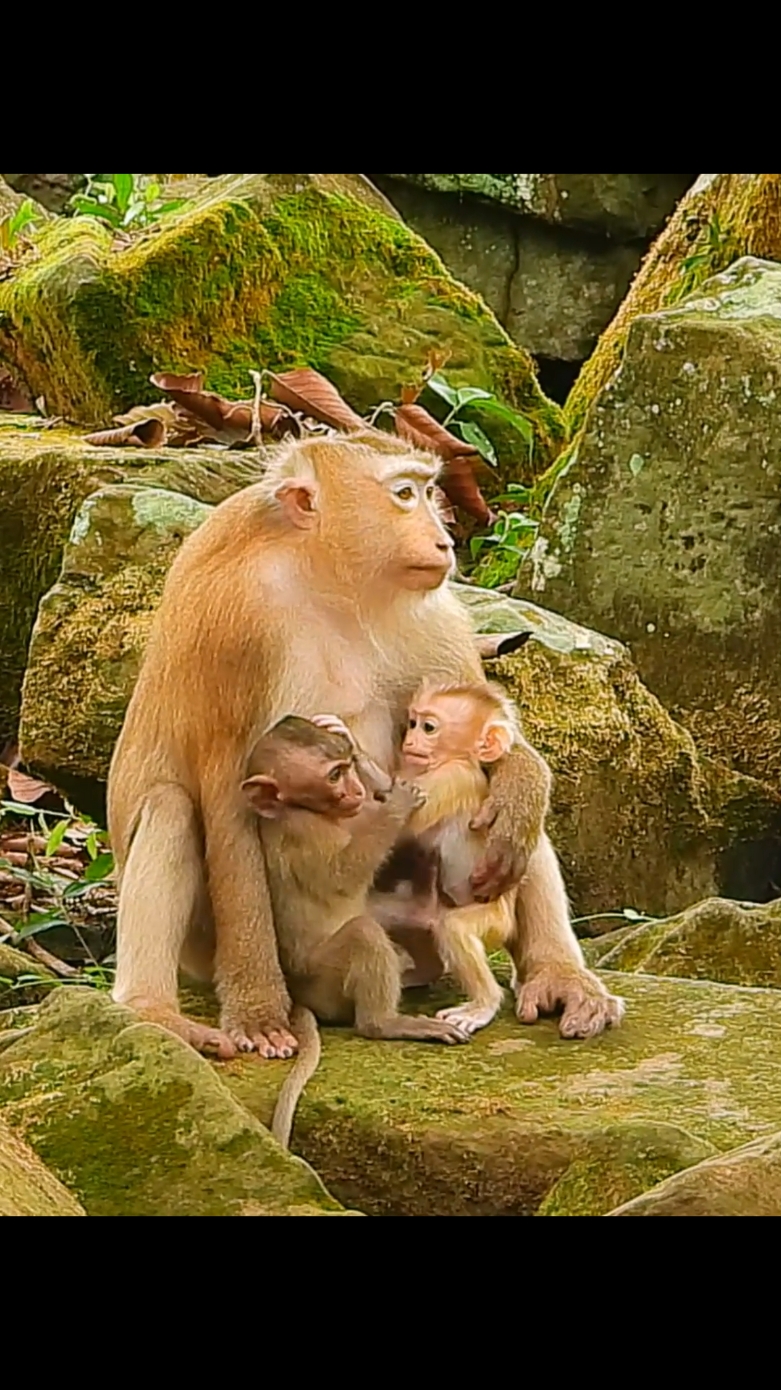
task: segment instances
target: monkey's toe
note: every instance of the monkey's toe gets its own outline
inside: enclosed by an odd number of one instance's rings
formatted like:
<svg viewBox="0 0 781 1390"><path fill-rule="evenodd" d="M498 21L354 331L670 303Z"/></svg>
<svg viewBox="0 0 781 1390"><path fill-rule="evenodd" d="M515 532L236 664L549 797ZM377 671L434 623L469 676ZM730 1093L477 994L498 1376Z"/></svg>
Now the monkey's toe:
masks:
<svg viewBox="0 0 781 1390"><path fill-rule="evenodd" d="M620 1024L626 1011L624 1001L605 993L584 995L579 1003L573 1003L566 1011L562 1019L560 1030L562 1038L566 1040L589 1040L597 1037L607 1030Z"/></svg>
<svg viewBox="0 0 781 1390"><path fill-rule="evenodd" d="M469 1037L486 1028L492 1023L496 1015L496 1009L464 1006L457 1008L444 1010L437 1014L437 1018L454 1026Z"/></svg>

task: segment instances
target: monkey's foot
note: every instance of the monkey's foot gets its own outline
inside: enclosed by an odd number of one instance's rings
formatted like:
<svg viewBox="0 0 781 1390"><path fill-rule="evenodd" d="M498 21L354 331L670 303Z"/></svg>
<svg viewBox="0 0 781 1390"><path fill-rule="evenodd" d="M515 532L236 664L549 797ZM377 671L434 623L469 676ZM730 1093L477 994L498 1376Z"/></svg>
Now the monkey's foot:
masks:
<svg viewBox="0 0 781 1390"><path fill-rule="evenodd" d="M470 1041L469 1036L455 1024L422 1016L418 1017L399 1016L384 1023L373 1025L361 1030L362 1036L376 1040L393 1041L404 1041L442 1044L447 1046L462 1045Z"/></svg>
<svg viewBox="0 0 781 1390"><path fill-rule="evenodd" d="M597 976L586 970L573 967L552 965L543 968L517 991L517 1015L520 1022L527 1025L535 1024L541 1016L551 1016L563 1010L560 1028L561 1036L567 1040L595 1038L609 1028L618 1026L624 1017L626 1004L622 999L612 996Z"/></svg>
<svg viewBox="0 0 781 1390"><path fill-rule="evenodd" d="M287 1028L272 1029L265 1032L244 1030L240 1028L229 1028L228 1033L236 1053L247 1055L256 1053L265 1060L289 1060L296 1056L299 1049L298 1041Z"/></svg>
<svg viewBox="0 0 781 1390"><path fill-rule="evenodd" d="M239 1051L226 1032L199 1024L172 1010L152 1005L141 1005L137 1007L132 1004L130 1006L144 1021L154 1023L162 1027L185 1042L200 1054L207 1056L216 1056L221 1062L235 1059Z"/></svg>
<svg viewBox="0 0 781 1390"><path fill-rule="evenodd" d="M488 1027L494 1020L499 1010L500 1005L492 1005L482 1006L475 1004L469 1003L462 1006L445 1010L438 1013L437 1018L451 1024L470 1036Z"/></svg>

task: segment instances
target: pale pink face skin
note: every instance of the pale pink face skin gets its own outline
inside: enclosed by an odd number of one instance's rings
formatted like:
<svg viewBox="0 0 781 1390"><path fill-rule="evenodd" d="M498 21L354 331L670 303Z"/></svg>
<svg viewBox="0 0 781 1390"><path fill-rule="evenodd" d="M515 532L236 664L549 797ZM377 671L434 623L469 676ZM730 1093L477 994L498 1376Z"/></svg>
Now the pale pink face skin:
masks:
<svg viewBox="0 0 781 1390"><path fill-rule="evenodd" d="M468 698L446 694L426 699L412 706L409 713L409 725L403 748L403 759L406 772L419 774L436 771L444 765L455 761L480 760L479 748L485 724L485 716Z"/></svg>
<svg viewBox="0 0 781 1390"><path fill-rule="evenodd" d="M330 761L317 754L301 754L301 765L297 767L295 776L286 786L283 777L280 795L280 803L306 810L335 819L351 819L359 814L366 801L366 790L352 763Z"/></svg>

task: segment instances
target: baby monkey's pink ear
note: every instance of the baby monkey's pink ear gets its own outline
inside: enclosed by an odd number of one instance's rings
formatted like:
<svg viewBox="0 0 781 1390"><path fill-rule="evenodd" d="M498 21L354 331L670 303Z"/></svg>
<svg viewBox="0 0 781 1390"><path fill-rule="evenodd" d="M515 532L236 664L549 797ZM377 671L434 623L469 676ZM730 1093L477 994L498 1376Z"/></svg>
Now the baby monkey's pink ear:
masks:
<svg viewBox="0 0 781 1390"><path fill-rule="evenodd" d="M513 737L508 727L501 723L489 723L484 729L478 742L477 753L480 762L487 765L497 762L511 751L513 744Z"/></svg>
<svg viewBox="0 0 781 1390"><path fill-rule="evenodd" d="M258 776L246 781L243 785L242 790L257 814L264 818L271 819L278 819L284 809L280 797L280 790L277 782L272 778L265 776Z"/></svg>
<svg viewBox="0 0 781 1390"><path fill-rule="evenodd" d="M305 479L287 480L280 486L275 495L288 521L297 529L306 530L313 528L317 518L317 490L315 484Z"/></svg>

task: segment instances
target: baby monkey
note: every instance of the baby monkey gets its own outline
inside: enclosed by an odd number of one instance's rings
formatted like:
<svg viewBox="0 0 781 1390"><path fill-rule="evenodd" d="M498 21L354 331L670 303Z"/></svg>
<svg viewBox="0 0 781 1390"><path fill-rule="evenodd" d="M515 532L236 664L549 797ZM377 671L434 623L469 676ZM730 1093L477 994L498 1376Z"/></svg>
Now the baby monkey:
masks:
<svg viewBox="0 0 781 1390"><path fill-rule="evenodd" d="M450 1021L401 1015L402 975L400 957L367 902L374 877L391 852L410 817L424 805L426 795L403 780L391 779L360 753L341 722L325 716L315 722L290 716L270 730L254 748L243 792L264 822L263 835L281 961L297 1011L299 1031L303 1032L301 1056L282 1094L273 1126L276 1137L287 1147L297 1101L319 1062L320 1042L314 1019L333 1024L352 1024L364 1038L457 1044L469 1041L466 1032Z"/></svg>

